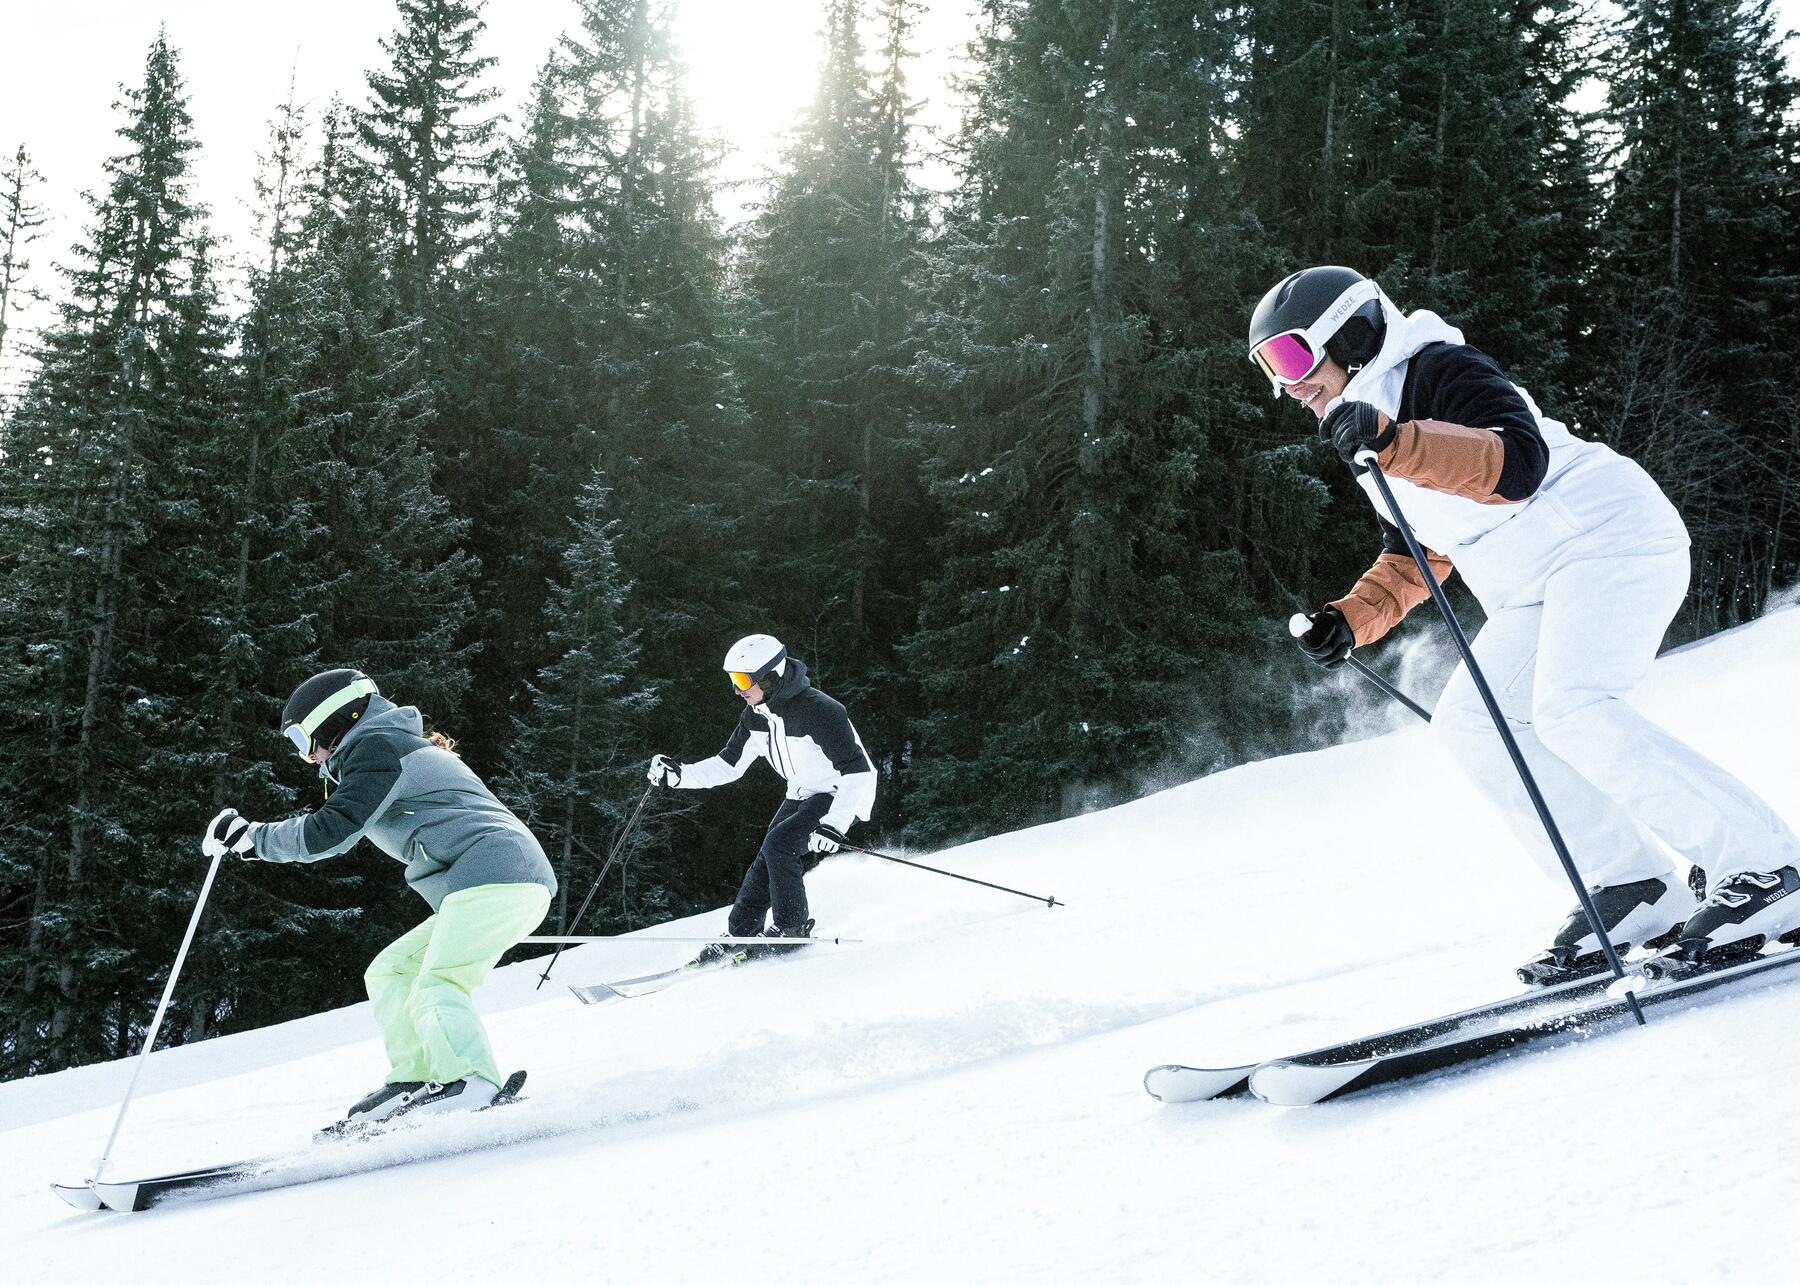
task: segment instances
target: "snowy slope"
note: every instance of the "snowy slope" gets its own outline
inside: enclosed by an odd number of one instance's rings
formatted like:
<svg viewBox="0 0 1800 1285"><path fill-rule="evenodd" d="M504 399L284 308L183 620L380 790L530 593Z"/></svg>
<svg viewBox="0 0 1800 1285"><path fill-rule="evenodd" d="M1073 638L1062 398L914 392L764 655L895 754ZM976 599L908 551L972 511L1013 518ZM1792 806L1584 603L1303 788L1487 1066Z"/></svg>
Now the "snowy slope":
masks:
<svg viewBox="0 0 1800 1285"><path fill-rule="evenodd" d="M603 1007L580 1007L560 985L532 990L540 963L503 968L480 996L503 1065L530 1068L529 1100L505 1110L332 1152L299 1151L309 1132L377 1081L385 1067L364 1005L154 1056L108 1171L123 1176L282 1152L290 1175L333 1173L333 1180L123 1216L71 1212L47 1188L90 1174L130 1068L121 1062L0 1086L0 1279L11 1281L519 1281L572 1273L584 1281L955 1282L1572 1280L1749 1281L1784 1275L1800 1105L1792 1091L1800 988L1768 990L1608 1038L1369 1098L1292 1112L1246 1101L1160 1107L1138 1085L1147 1064L1175 1059L1220 1064L1298 1049L1492 997L1568 908L1569 892L1546 883L1498 829L1468 830L1482 807L1417 727L1235 770L1108 811L939 853L932 862L1068 901L1057 910L870 859L835 857L808 879L821 931L867 939ZM1800 825L1788 727L1800 702L1800 611L1790 611L1660 661L1642 707L1747 778ZM671 965L690 948L639 942L576 949L557 968L562 982L597 981ZM718 914L643 934L718 931ZM1399 807L1414 820L1403 832L1381 828Z"/></svg>

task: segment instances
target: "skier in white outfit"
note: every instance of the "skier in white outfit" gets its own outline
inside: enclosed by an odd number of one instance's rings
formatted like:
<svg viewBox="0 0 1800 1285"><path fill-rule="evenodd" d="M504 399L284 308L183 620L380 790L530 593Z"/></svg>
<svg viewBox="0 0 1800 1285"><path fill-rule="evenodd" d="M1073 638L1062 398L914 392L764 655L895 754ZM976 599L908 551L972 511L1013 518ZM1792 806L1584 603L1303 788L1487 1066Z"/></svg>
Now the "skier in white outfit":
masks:
<svg viewBox="0 0 1800 1285"><path fill-rule="evenodd" d="M1374 282L1345 267L1317 267L1292 275L1265 294L1250 322L1250 357L1272 384L1318 416L1320 433L1350 463L1382 522L1385 550L1349 594L1318 611L1300 643L1308 657L1329 668L1384 635L1429 594L1367 470L1353 463L1360 449L1374 449L1400 507L1441 579L1454 567L1482 605L1488 620L1472 647L1616 946L1667 946L1679 965L1748 952L1800 926L1800 842L1763 799L1737 778L1643 716L1624 699L1644 679L1689 583L1689 539L1679 514L1643 468L1604 445L1576 438L1451 326L1428 310L1404 314ZM1554 879L1563 879L1560 865L1466 667L1459 667L1435 707L1433 727L1476 785L1497 805L1517 837ZM1577 907L1547 950L1518 970L1526 981L1549 984L1603 968L1598 942ZM1709 893L1701 903L1675 870L1669 849L1706 873Z"/></svg>

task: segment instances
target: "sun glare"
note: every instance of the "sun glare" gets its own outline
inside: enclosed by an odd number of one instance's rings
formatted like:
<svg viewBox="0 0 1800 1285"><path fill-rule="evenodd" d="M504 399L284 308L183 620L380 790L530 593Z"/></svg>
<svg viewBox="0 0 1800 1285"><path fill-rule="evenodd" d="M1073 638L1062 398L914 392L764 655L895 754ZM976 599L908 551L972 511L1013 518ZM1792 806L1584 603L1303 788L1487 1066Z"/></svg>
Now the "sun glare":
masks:
<svg viewBox="0 0 1800 1285"><path fill-rule="evenodd" d="M722 135L731 146L731 169L747 163L750 170L730 177L748 177L775 159L784 132L790 129L813 92L821 46L820 33L824 17L821 0L682 0L675 28L697 114L705 127Z"/></svg>

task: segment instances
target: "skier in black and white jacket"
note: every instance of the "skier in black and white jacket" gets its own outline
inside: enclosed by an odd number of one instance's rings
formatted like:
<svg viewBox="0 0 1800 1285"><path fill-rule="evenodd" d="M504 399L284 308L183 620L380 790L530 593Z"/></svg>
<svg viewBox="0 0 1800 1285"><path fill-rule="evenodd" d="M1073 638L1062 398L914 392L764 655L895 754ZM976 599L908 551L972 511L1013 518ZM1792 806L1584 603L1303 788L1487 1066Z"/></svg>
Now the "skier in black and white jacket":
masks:
<svg viewBox="0 0 1800 1285"><path fill-rule="evenodd" d="M725 746L717 755L696 763L681 763L663 754L654 755L647 774L650 782L682 789L708 789L738 780L756 758L766 759L787 782L786 796L769 825L757 857L744 876L728 921L727 936L807 937L812 927L803 879L805 854L837 852L853 822L869 820L877 790L872 762L843 706L809 682L805 665L772 636L758 633L739 640L727 653L723 668L746 707ZM721 942L707 946L693 962L696 967L752 954ZM773 925L765 931L765 917L773 911Z"/></svg>

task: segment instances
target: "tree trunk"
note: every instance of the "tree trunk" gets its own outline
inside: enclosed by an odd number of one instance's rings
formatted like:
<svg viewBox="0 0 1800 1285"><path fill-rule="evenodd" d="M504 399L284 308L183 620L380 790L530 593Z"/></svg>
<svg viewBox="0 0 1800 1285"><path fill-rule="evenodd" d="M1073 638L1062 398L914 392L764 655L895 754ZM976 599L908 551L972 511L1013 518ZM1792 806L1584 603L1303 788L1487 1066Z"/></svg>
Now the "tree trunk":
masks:
<svg viewBox="0 0 1800 1285"><path fill-rule="evenodd" d="M1086 364L1081 413L1081 442L1078 449L1076 527L1071 537L1070 638L1078 652L1091 645L1102 593L1098 555L1087 519L1097 512L1100 446L1106 371L1105 329L1111 310L1110 262L1114 234L1112 200L1118 125L1117 80L1118 0L1111 0L1107 7L1106 36L1101 59L1101 84L1094 98L1097 144L1095 159Z"/></svg>

